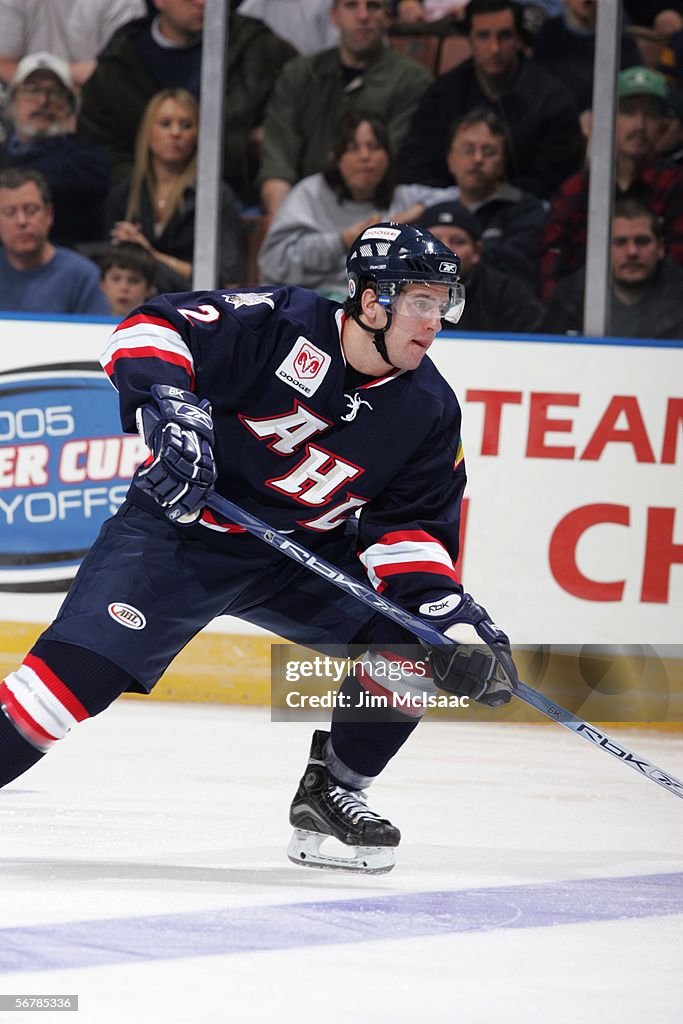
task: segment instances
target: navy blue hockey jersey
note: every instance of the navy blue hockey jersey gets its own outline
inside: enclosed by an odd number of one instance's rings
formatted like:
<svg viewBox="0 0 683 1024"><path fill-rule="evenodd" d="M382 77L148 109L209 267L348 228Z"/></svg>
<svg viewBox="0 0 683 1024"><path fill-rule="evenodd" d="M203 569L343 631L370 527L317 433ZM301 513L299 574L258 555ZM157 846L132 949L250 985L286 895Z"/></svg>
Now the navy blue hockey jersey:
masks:
<svg viewBox="0 0 683 1024"><path fill-rule="evenodd" d="M456 396L427 356L413 372L396 371L376 380L348 372L341 341L345 317L341 306L303 288L286 287L245 292L198 292L158 296L137 309L115 329L101 362L119 393L123 430L135 432L135 410L148 400L152 384L167 384L194 392L212 403L218 476L216 490L281 531L304 531L309 536L343 528L349 516L358 518L358 553L373 587L407 607L416 607L425 596L459 590L453 563L457 560L460 505L466 478L460 438L461 416ZM206 537L242 531L205 510L198 525L186 529ZM132 485L128 499L149 509L151 500Z"/></svg>

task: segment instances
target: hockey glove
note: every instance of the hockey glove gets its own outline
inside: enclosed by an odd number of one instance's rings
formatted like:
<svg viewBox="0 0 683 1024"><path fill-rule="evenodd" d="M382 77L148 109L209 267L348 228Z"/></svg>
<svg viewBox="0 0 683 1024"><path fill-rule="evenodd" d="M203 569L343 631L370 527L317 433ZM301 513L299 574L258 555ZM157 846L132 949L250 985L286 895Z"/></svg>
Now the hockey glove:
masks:
<svg viewBox="0 0 683 1024"><path fill-rule="evenodd" d="M153 461L139 469L135 479L136 485L155 500L164 510L167 518L182 525L189 525L196 522L213 488L217 474L212 449L214 437L210 403L205 399L200 400L192 393L164 385L155 385L150 389L153 401L137 409L136 418L139 433L154 456Z"/></svg>
<svg viewBox="0 0 683 1024"><path fill-rule="evenodd" d="M425 644L435 684L445 691L461 696L466 696L492 707L498 707L509 702L517 680L517 672L511 656L509 640L505 633L493 623L488 613L467 594L454 594L422 604L419 613L455 642L441 646Z"/></svg>

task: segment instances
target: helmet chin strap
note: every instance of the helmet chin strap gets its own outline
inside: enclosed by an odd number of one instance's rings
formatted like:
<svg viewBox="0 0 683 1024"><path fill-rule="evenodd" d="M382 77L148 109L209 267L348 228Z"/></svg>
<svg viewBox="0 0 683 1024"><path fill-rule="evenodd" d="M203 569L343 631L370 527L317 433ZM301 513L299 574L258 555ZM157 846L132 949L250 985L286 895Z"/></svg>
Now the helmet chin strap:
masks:
<svg viewBox="0 0 683 1024"><path fill-rule="evenodd" d="M375 329L366 324L362 321L358 312L353 313L353 319L363 330L372 335L373 342L376 349L383 360L394 369L399 369L394 366L389 357L386 345L385 336L386 332L390 329L392 321L392 310L386 309L387 322L382 329Z"/></svg>

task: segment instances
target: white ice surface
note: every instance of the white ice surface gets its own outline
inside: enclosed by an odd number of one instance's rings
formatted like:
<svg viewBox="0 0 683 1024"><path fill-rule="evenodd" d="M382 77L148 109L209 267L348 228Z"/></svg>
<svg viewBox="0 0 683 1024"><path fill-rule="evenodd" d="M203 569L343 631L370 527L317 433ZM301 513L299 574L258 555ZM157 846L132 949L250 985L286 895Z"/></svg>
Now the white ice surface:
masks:
<svg viewBox="0 0 683 1024"><path fill-rule="evenodd" d="M683 913L657 912L643 917L580 921L581 910L590 915L581 881L671 873L671 907L683 907L683 802L557 726L430 723L422 725L371 792L371 804L401 827L403 834L396 870L376 879L299 869L285 859L288 805L306 759L311 723L273 723L261 709L123 702L79 728L26 775L0 792L0 993L78 993L81 1009L74 1016L45 1012L36 1019L88 1024L226 1022L349 1024L452 1022L459 1024L666 1024L683 1021ZM8 947L27 926L48 925L35 939L36 959L49 945L50 926L117 919L129 929L155 915L240 912L273 914L282 948L204 956L188 924L185 957L163 960L147 959L87 966L99 936L96 924L77 967L6 972ZM506 889L499 922L441 934L411 935L409 919L402 937L369 938L351 919L345 932L344 902L427 893ZM569 923L505 928L517 911L511 887L576 882L577 919ZM622 742L679 778L683 776L683 738L633 730L618 732ZM289 946L303 923L301 903L335 902L330 914L342 942ZM36 1020L33 1014L2 1012L0 1022ZM368 925L377 923L379 911L368 907Z"/></svg>

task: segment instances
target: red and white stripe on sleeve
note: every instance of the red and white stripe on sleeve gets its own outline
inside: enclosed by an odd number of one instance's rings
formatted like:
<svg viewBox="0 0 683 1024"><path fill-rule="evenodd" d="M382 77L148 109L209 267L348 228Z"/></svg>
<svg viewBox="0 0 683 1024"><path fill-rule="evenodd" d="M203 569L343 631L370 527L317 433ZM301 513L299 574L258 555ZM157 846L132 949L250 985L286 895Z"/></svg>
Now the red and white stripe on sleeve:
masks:
<svg viewBox="0 0 683 1024"><path fill-rule="evenodd" d="M20 733L34 746L40 750L46 751L58 740L63 738L74 725L89 717L88 711L66 685L42 659L29 654L19 668L0 683L0 705Z"/></svg>
<svg viewBox="0 0 683 1024"><path fill-rule="evenodd" d="M390 577L407 573L435 574L448 577L458 583L452 559L447 550L440 542L425 532L418 530L388 532L358 555L374 588L381 593L388 585Z"/></svg>
<svg viewBox="0 0 683 1024"><path fill-rule="evenodd" d="M109 377L113 377L118 359L157 359L180 367L186 371L189 379L189 389L193 388L195 379L193 358L189 348L176 328L167 320L145 314L136 314L123 321L114 331L100 360L102 366Z"/></svg>
<svg viewBox="0 0 683 1024"><path fill-rule="evenodd" d="M217 532L235 534L246 534L246 528L230 522L222 517L219 519L208 509L205 507L198 522L200 525Z"/></svg>

